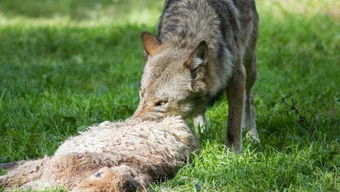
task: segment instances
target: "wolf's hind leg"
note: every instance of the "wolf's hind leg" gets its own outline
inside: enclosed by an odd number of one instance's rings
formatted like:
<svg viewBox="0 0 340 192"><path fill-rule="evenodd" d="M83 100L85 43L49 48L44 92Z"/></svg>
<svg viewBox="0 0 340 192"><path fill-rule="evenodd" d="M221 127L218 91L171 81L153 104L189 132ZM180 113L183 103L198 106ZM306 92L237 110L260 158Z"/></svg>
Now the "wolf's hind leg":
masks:
<svg viewBox="0 0 340 192"><path fill-rule="evenodd" d="M251 137L254 141L260 142L260 141L256 126L255 109L254 104L254 100L252 92L252 88L255 83L257 75L256 61L256 57L255 48L254 49L248 50L248 52L245 58L244 62L246 70L246 94L244 110L243 126L245 127L247 131L247 135Z"/></svg>
<svg viewBox="0 0 340 192"><path fill-rule="evenodd" d="M6 175L2 176L0 176L0 188L3 187L9 188L18 187L28 182L38 179L42 174L42 170L45 163L49 158L43 158L45 159L41 159L29 161L26 162L14 169L9 171Z"/></svg>
<svg viewBox="0 0 340 192"><path fill-rule="evenodd" d="M246 96L245 106L244 119L244 125L247 129L247 136L251 137L254 141L259 142L261 142L260 141L256 126L255 111L253 97L251 90Z"/></svg>

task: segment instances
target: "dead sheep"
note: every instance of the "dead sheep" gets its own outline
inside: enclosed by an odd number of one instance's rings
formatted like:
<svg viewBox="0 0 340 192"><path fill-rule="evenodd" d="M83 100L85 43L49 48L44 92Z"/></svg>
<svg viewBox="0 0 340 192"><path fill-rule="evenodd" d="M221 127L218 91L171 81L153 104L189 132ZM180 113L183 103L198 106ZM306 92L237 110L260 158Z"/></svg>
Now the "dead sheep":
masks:
<svg viewBox="0 0 340 192"><path fill-rule="evenodd" d="M179 117L168 117L160 121L144 121L137 119L131 119L121 122L104 122L96 126L91 127L86 131L81 133L77 136L71 137L62 144L57 150L53 156L31 161L27 161L0 178L0 189L3 188L7 190L17 189L22 190L43 190L55 188L63 188L69 191L80 192L110 192L114 191L118 192L139 190L146 191L148 185L154 181L160 181L166 178L172 177L180 167L187 163L192 153L198 151L199 147L197 140L184 121Z"/></svg>

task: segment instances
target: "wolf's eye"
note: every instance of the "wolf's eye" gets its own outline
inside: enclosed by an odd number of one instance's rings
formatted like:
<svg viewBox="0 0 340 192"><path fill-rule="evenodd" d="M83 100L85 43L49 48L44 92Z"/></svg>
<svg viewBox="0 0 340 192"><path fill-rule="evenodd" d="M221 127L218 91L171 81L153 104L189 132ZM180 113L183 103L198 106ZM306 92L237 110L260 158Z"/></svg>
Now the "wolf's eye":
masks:
<svg viewBox="0 0 340 192"><path fill-rule="evenodd" d="M156 106L161 106L167 103L169 101L165 100L160 100L156 102L155 105Z"/></svg>

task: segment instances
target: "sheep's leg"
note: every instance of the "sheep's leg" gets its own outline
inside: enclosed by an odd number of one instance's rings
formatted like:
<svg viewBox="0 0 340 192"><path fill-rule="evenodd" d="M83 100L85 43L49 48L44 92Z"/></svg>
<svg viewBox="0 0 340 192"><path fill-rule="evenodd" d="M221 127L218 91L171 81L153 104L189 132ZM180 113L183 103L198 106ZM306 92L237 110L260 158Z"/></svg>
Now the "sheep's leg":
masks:
<svg viewBox="0 0 340 192"><path fill-rule="evenodd" d="M42 174L42 170L44 166L45 162L50 158L43 158L45 159L41 159L29 161L24 162L23 164L18 166L18 167L11 170L5 175L4 176L0 176L0 188L2 187L9 188L18 187L28 182L38 179Z"/></svg>
<svg viewBox="0 0 340 192"><path fill-rule="evenodd" d="M16 168L21 165L25 163L26 162L28 161L19 161L17 162L1 163L0 162L0 167L1 169L10 170Z"/></svg>

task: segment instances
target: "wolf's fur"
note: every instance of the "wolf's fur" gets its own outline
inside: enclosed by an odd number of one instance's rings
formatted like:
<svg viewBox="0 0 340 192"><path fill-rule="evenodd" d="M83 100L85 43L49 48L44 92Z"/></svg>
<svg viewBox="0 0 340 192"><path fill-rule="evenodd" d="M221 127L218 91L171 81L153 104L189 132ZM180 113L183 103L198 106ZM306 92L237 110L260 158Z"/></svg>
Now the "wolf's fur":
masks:
<svg viewBox="0 0 340 192"><path fill-rule="evenodd" d="M258 139L255 123L255 115L251 90L256 78L256 58L255 54L258 18L254 0L167 0L158 27L158 33L156 37L146 32L141 34L147 62L144 69L140 91L141 99L134 116L153 119L170 115L180 115L185 118L198 116L194 124L203 124L205 108L216 99L220 92L227 90L229 108L228 129L225 144L239 152L241 148L241 120L244 113L245 124L250 130L250 134L256 139Z"/></svg>
<svg viewBox="0 0 340 192"><path fill-rule="evenodd" d="M178 168L188 161L190 154L198 149L198 144L194 136L182 119L178 117L169 117L159 122L153 121L130 120L115 123L105 122L82 133L78 136L72 137L63 143L58 149L52 157L46 157L42 159L26 162L5 175L0 177L0 187L23 189L41 190L46 188L63 187L68 190L93 192L96 191L108 192L115 191L134 191L138 189L144 190L150 182L156 180L161 180L174 174Z"/></svg>

